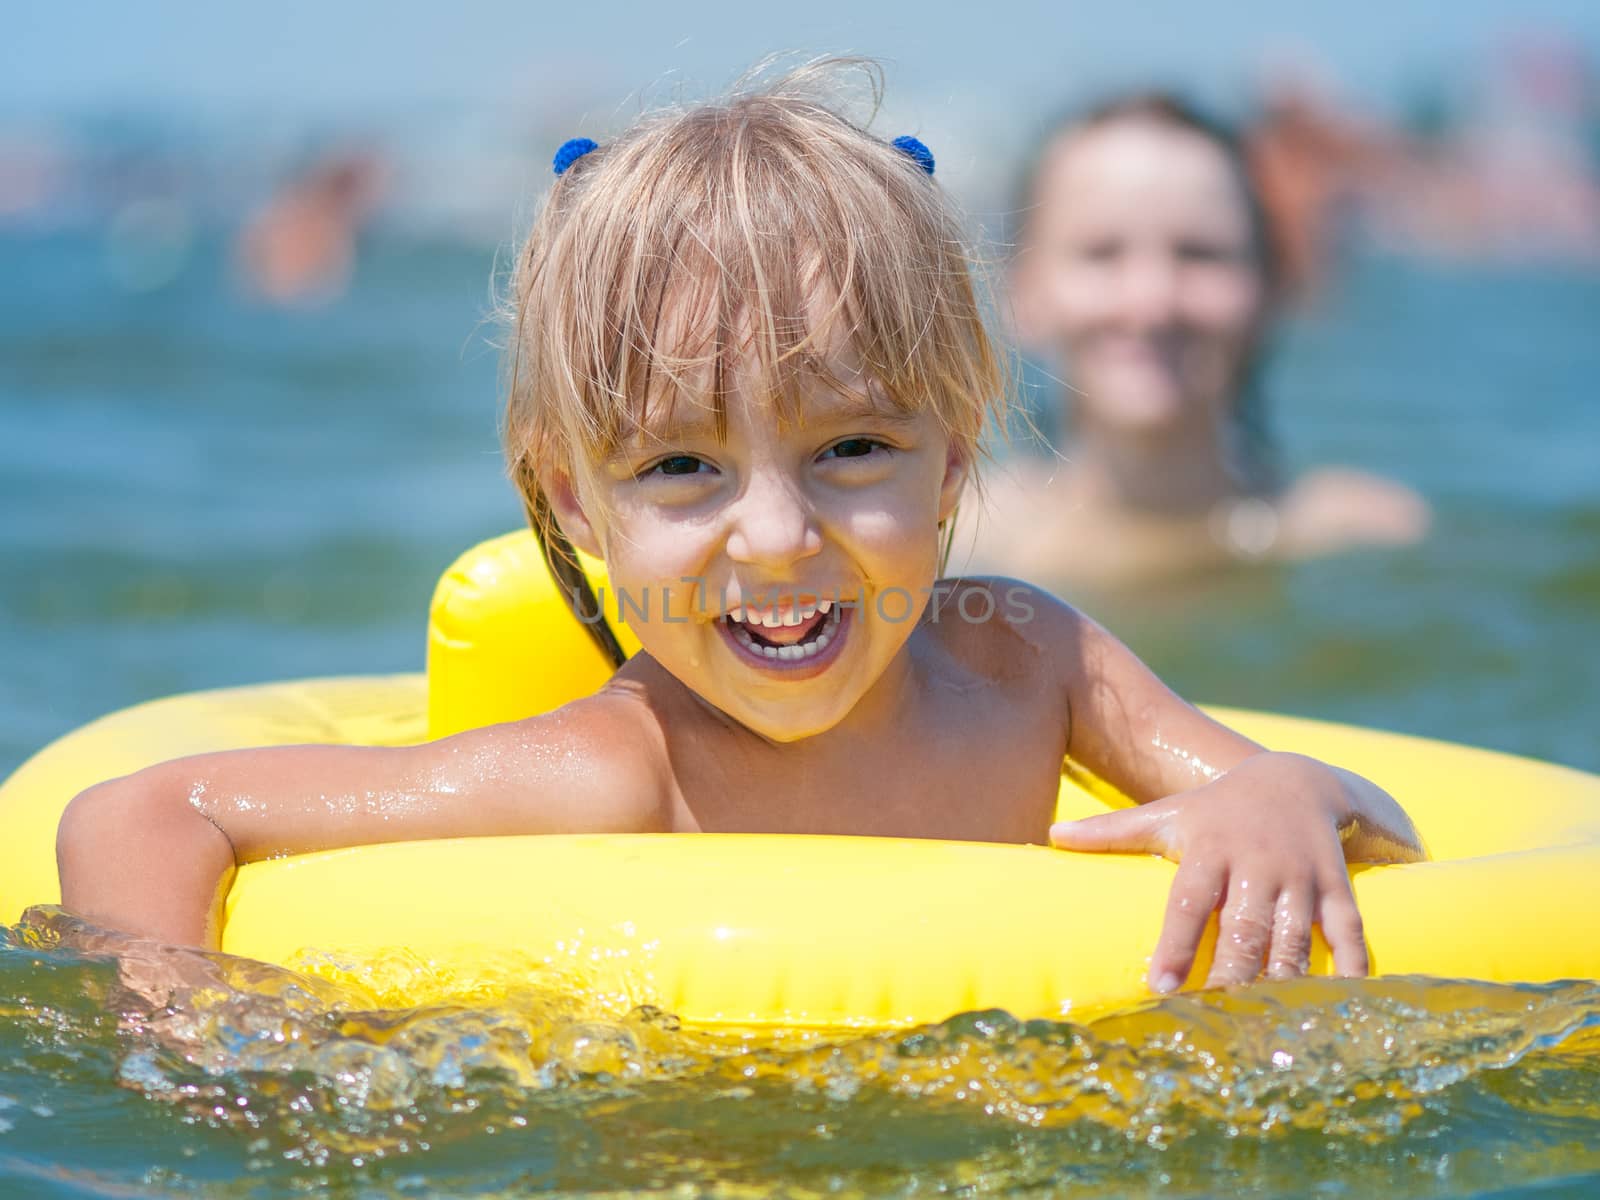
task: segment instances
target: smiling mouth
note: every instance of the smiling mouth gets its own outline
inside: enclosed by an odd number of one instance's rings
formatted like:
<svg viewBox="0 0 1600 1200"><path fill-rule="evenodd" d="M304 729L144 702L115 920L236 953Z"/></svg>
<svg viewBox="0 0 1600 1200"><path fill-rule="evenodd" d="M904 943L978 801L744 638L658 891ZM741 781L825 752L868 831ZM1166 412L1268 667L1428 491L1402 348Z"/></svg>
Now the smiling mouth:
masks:
<svg viewBox="0 0 1600 1200"><path fill-rule="evenodd" d="M734 644L748 656L761 660L764 665L784 667L802 665L819 660L838 638L847 606L825 600L780 614L774 609L765 611L737 609L723 616L719 621Z"/></svg>

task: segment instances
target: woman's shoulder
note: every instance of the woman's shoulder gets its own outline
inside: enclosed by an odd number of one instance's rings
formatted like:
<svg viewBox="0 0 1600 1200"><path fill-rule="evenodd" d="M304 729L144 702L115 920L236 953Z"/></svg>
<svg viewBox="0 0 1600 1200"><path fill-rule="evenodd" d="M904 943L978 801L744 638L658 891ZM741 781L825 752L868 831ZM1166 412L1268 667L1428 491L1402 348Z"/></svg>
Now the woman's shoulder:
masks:
<svg viewBox="0 0 1600 1200"><path fill-rule="evenodd" d="M1431 508L1419 493L1399 481L1350 467L1318 467L1295 480L1279 501L1279 552L1290 558L1311 557L1361 545L1397 546L1410 545L1424 538L1431 521Z"/></svg>

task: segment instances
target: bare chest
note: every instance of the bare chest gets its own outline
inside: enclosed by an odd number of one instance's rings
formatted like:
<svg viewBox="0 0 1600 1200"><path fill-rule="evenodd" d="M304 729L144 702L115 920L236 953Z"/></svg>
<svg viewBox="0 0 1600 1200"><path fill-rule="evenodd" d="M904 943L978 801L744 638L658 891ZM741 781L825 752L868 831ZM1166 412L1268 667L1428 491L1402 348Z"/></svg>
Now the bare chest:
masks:
<svg viewBox="0 0 1600 1200"><path fill-rule="evenodd" d="M714 736L678 756L679 828L711 832L765 832L909 837L1008 842L1044 842L1055 805L1066 738L1065 722L1052 714L1023 714L1008 705L957 704L923 704L923 722L887 738L824 735L798 744L770 745L746 736Z"/></svg>

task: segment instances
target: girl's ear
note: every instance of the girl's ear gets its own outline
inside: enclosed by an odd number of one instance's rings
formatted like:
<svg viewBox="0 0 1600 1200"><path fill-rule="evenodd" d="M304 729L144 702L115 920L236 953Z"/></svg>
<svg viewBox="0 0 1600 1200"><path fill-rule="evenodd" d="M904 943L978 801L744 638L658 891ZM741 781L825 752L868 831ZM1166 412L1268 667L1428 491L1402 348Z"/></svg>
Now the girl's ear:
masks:
<svg viewBox="0 0 1600 1200"><path fill-rule="evenodd" d="M561 530L577 550L594 558L604 558L595 528L585 513L576 484L570 473L563 471L552 471L546 481L544 490L552 512Z"/></svg>
<svg viewBox="0 0 1600 1200"><path fill-rule="evenodd" d="M951 444L947 456L946 470L941 485L939 500L939 521L941 525L953 515L967 481L969 466L968 458L957 445Z"/></svg>

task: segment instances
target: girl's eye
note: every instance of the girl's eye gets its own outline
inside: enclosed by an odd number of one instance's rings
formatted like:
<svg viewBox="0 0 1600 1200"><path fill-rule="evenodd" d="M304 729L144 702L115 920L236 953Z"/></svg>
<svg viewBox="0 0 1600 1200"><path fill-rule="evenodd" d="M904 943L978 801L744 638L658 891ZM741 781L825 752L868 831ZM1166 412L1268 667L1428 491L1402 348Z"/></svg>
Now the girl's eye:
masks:
<svg viewBox="0 0 1600 1200"><path fill-rule="evenodd" d="M830 457L839 459L860 458L871 455L874 451L890 449L883 443L872 438L858 437L843 440L826 449L821 457L825 459Z"/></svg>
<svg viewBox="0 0 1600 1200"><path fill-rule="evenodd" d="M657 474L671 477L688 476L696 474L708 464L694 455L681 454L670 456L658 461L641 473L641 478Z"/></svg>

